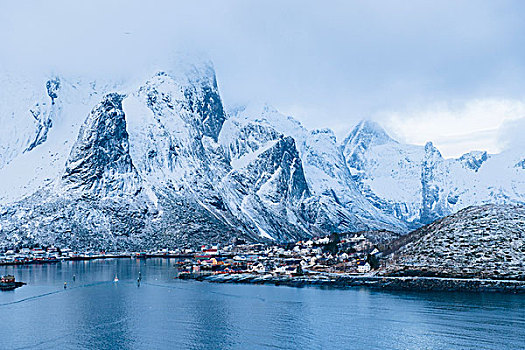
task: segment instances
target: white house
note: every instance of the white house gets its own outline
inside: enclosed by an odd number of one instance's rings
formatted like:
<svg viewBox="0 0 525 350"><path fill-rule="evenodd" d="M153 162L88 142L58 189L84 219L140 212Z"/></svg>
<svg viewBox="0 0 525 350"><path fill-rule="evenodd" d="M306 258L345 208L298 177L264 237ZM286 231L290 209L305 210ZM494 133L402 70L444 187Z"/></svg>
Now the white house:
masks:
<svg viewBox="0 0 525 350"><path fill-rule="evenodd" d="M366 263L358 265L357 270L360 273L368 273L371 269L371 267L369 263L367 261Z"/></svg>

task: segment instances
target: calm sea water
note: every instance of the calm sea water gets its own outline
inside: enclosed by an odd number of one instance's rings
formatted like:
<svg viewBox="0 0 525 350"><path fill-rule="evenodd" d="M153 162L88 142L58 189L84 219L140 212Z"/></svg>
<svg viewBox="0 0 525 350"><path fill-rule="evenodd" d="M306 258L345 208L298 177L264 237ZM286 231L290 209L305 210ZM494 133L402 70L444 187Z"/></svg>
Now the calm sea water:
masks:
<svg viewBox="0 0 525 350"><path fill-rule="evenodd" d="M216 284L176 280L175 260L161 259L115 259L0 268L0 273L11 273L29 285L10 292L0 292L0 349L300 349L525 349L525 296L451 293L398 293L373 291L366 289L332 289ZM140 288L135 281L140 270L143 278ZM64 290L63 282L68 281L68 288ZM119 283L112 282L116 273Z"/></svg>

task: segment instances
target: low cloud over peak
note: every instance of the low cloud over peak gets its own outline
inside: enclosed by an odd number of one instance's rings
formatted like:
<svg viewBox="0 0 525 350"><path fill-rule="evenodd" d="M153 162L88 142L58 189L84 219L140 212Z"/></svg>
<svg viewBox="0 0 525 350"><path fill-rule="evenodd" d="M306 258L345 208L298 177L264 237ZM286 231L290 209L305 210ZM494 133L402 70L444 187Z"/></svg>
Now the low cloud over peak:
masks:
<svg viewBox="0 0 525 350"><path fill-rule="evenodd" d="M183 52L203 54L214 62L221 91L227 105L245 104L255 100L269 101L283 113L294 115L308 128L332 127L340 138L361 119L390 113L406 123L413 123L412 131L427 125L430 134L420 133L442 145L445 154L455 155L483 143L487 132L491 135L485 147L493 151L502 147L492 142L494 130L503 120L498 116L485 128L467 132L460 122L441 129L442 123L452 120L442 113L460 113L453 108L436 106L436 102L443 101L447 107L454 101L510 101L525 101L525 47L521 44L525 33L525 22L521 19L525 3L518 1L417 2L409 5L404 1L369 2L331 1L327 2L281 1L250 2L242 1L183 1L161 0L150 2L130 0L75 2L64 0L0 2L0 70L42 73L43 72L123 78L141 71L168 70L175 53ZM398 111L410 110L413 105L421 106L418 110L429 112L419 117L411 111L405 120ZM463 141L446 141L457 134ZM490 120L482 115L479 119Z"/></svg>

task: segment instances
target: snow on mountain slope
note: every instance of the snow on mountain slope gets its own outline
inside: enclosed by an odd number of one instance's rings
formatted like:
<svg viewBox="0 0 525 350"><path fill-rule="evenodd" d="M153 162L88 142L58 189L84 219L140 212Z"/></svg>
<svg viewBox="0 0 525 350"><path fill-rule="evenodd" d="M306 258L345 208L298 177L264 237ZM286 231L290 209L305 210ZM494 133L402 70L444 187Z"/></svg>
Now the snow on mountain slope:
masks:
<svg viewBox="0 0 525 350"><path fill-rule="evenodd" d="M465 166L461 159L466 156L462 156L459 160L454 159L445 161L437 171L442 175L440 181L443 185L443 195L447 200L453 211L469 206L490 203L498 204L525 203L525 170L518 165L525 157L525 151L518 149L513 150L508 150L498 154L486 156L486 160L476 170L472 169L469 165Z"/></svg>
<svg viewBox="0 0 525 350"><path fill-rule="evenodd" d="M359 191L350 175L334 133L330 129L311 130L303 143L302 152L302 158L305 165L305 171L311 187L316 194L328 198L345 209L357 224L349 225L348 230L353 231L360 229L386 229L396 231L402 231L406 229L403 223L395 218L384 214L372 205Z"/></svg>
<svg viewBox="0 0 525 350"><path fill-rule="evenodd" d="M301 159L297 147L297 141L292 137L281 134L266 120L252 121L249 117L234 116L226 120L219 136L218 141L227 161L231 164L232 169L228 175L221 183L232 207L237 213L243 213L255 221L259 230L266 236L276 237L280 239L287 237L300 237L300 233L308 235L320 233L319 227L311 217L305 214L303 205L311 196L305 177ZM228 188L240 188L235 194ZM267 112L274 113L271 109L265 108ZM225 185L233 181L235 185Z"/></svg>
<svg viewBox="0 0 525 350"><path fill-rule="evenodd" d="M46 186L60 175L80 126L89 112L108 90L117 88L116 84L91 82L73 78L61 77L36 77L32 79L21 77L14 78L6 75L2 79L2 86L9 88L0 89L0 122L3 126L0 130L0 178L9 180L0 182L0 203L9 203Z"/></svg>
<svg viewBox="0 0 525 350"><path fill-rule="evenodd" d="M525 199L525 174L517 164L525 155L516 150L488 156L485 152L470 152L457 159L444 159L436 148L430 142L424 146L419 146L402 144L390 138L382 128L374 122L364 121L357 125L341 145L348 169L362 193L379 209L404 221L415 228L468 206L486 203L523 203Z"/></svg>
<svg viewBox="0 0 525 350"><path fill-rule="evenodd" d="M137 87L123 86L120 93L108 93L96 104L83 122L79 116L69 114L61 119L64 132L58 135L51 133L40 145L18 155L1 170L5 174L17 175L21 170L21 164L29 168L42 166L34 175L22 175L15 194L1 201L0 231L4 244L37 242L85 247L89 246L107 249L120 249L221 242L240 236L252 239L268 239L289 240L321 232L305 218L301 202L310 195L294 140L289 137L280 138L240 166L232 167L223 146L217 142L225 117L213 69L201 64L184 73L160 72ZM44 167L48 149L53 149L57 161L50 166ZM69 111L80 110L78 99L74 99ZM45 176L49 181L39 184L39 177ZM58 102L62 96L48 96ZM77 134L70 139L72 129Z"/></svg>
<svg viewBox="0 0 525 350"><path fill-rule="evenodd" d="M24 151L31 149L46 139L48 131L52 124L52 120L60 109L59 103L52 103L53 101L46 90L46 80L42 80L43 84L40 86L35 86L31 80L20 77L15 77L5 74L0 79L0 84L3 86L0 90L0 99L3 103L0 104L0 121L4 127L0 128L0 168L2 168ZM49 79L50 90L54 96L57 89L55 85L51 86L51 81L59 81L54 79Z"/></svg>
<svg viewBox="0 0 525 350"><path fill-rule="evenodd" d="M221 183L226 193L230 194L232 199L238 196L238 200L229 201L231 207L235 207L235 203L242 202L238 209L253 219L264 236L270 236L282 240L286 238L297 238L319 232L317 228L305 219L302 206L303 201L310 197L310 192L307 185L300 158L293 137L281 137L255 152L251 160L238 167L234 167ZM237 189L236 193L232 193L231 188Z"/></svg>
<svg viewBox="0 0 525 350"><path fill-rule="evenodd" d="M224 242L239 236L252 240L286 241L336 231L386 230L404 232L472 204L524 202L525 157L519 149L495 155L474 151L455 160L446 160L430 142L425 147L400 144L391 138L377 124L362 122L340 146L330 129L307 130L300 123L268 106L239 108L229 117L224 110L212 64L206 62L160 72L123 83L101 82L58 76L29 79L2 78L5 87L0 94L0 122L7 127L0 130L0 220L0 237L4 245L40 243L111 249L139 249L150 247L194 245L213 242Z"/></svg>
<svg viewBox="0 0 525 350"><path fill-rule="evenodd" d="M389 217L370 204L368 200L364 198L354 185L346 166L335 136L331 130L327 129L308 131L297 121L291 117L286 117L270 106L264 105L245 108L237 108L234 113L225 123L219 139L228 157L233 165L237 165L245 163L284 135L294 138L301 159L307 184L313 195L304 202L305 214L310 222L314 222L316 226L328 231L358 230L376 228L386 228L399 231L404 229L404 224L395 218Z"/></svg>

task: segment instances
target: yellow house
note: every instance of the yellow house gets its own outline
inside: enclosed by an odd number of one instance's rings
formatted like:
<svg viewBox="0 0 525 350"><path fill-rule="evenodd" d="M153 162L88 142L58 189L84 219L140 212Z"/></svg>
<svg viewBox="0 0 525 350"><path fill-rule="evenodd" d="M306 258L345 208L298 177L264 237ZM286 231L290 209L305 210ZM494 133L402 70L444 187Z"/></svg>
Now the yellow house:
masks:
<svg viewBox="0 0 525 350"><path fill-rule="evenodd" d="M224 265L224 262L221 260L219 260L215 258L211 258L210 260L213 266L214 265Z"/></svg>

